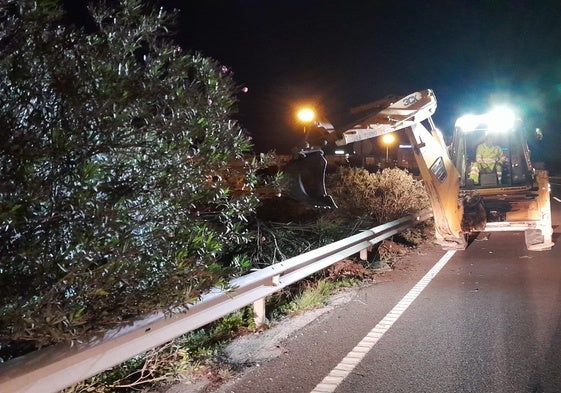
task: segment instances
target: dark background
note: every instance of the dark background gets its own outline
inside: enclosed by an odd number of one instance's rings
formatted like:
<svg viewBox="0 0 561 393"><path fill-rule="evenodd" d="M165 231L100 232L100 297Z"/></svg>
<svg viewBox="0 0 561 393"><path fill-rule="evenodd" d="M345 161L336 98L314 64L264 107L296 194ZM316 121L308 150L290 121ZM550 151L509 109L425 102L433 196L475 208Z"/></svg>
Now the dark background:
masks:
<svg viewBox="0 0 561 393"><path fill-rule="evenodd" d="M494 103L508 103L515 107L529 129L540 128L544 131L544 143L534 146L534 158L559 165L558 153L561 95L561 2L512 0L472 1L431 0L427 1L301 0L160 0L155 3L169 10L178 9L177 41L184 49L199 51L232 69L237 83L248 88L248 92L239 96L239 119L244 128L253 136L256 150L286 152L302 138L302 126L295 122L296 108L303 103L312 103L321 114L337 125L346 119L349 108L391 95L402 95L428 88L435 90L439 105L434 120L446 135L451 135L455 119L462 114L486 111Z"/></svg>

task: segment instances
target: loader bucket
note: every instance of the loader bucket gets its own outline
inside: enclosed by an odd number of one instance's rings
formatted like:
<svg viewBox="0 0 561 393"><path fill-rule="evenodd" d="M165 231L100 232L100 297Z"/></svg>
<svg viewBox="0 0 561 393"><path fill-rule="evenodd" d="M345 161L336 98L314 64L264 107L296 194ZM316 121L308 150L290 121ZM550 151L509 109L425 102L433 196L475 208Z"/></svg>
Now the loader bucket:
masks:
<svg viewBox="0 0 561 393"><path fill-rule="evenodd" d="M325 178L327 163L322 150L303 150L298 153L298 157L290 161L284 168L284 190L288 196L294 199L314 206L320 208L335 208L337 207L331 196L327 195L325 184Z"/></svg>

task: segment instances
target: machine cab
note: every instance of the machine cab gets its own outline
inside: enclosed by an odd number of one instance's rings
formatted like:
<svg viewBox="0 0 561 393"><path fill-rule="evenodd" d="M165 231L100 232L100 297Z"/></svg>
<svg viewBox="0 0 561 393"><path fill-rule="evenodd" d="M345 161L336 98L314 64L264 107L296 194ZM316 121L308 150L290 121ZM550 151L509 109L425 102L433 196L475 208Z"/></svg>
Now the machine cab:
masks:
<svg viewBox="0 0 561 393"><path fill-rule="evenodd" d="M453 141L450 149L451 157L460 174L460 187L465 190L476 189L481 193L495 193L499 188L502 193L510 189L518 191L531 188L533 183L533 170L531 165L528 147L520 129L520 122L516 120L514 113L506 108L501 108L482 115L467 115L460 118L456 121Z"/></svg>

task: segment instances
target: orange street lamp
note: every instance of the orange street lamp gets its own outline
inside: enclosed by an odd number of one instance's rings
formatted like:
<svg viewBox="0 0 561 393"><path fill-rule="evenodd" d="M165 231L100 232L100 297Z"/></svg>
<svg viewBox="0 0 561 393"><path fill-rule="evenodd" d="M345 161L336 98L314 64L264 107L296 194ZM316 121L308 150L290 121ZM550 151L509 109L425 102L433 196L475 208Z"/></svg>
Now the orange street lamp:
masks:
<svg viewBox="0 0 561 393"><path fill-rule="evenodd" d="M309 108L304 108L300 110L299 110L297 114L297 118L303 123L305 124L309 123L313 121L315 117L315 113L313 109Z"/></svg>
<svg viewBox="0 0 561 393"><path fill-rule="evenodd" d="M315 117L315 113L313 109L309 108L303 108L298 111L296 116L301 123L303 123L305 139L305 140L307 144L307 134L306 125L310 124L314 119Z"/></svg>
<svg viewBox="0 0 561 393"><path fill-rule="evenodd" d="M389 160L389 146L395 142L395 137L393 133L389 133L391 134L387 134L383 135L382 140L382 141L386 146L386 162L390 161Z"/></svg>

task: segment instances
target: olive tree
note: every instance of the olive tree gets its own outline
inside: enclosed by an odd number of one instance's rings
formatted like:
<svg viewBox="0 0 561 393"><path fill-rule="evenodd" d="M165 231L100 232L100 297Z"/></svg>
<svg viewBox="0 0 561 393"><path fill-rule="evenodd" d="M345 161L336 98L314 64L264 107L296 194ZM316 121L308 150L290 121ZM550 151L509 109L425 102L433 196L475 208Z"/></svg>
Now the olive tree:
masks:
<svg viewBox="0 0 561 393"><path fill-rule="evenodd" d="M226 67L197 53L186 53L172 41L173 13L146 8L141 0L121 0L114 6L88 7L95 28L90 31L65 25L60 1L9 0L0 5L0 215L0 329L3 345L27 339L37 346L79 337L87 332L106 329L139 314L192 302L205 290L224 281L225 256L248 240L247 221L258 201L252 192L255 163L243 161L251 146L249 139L234 117L237 93L241 90Z"/></svg>

